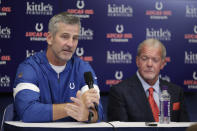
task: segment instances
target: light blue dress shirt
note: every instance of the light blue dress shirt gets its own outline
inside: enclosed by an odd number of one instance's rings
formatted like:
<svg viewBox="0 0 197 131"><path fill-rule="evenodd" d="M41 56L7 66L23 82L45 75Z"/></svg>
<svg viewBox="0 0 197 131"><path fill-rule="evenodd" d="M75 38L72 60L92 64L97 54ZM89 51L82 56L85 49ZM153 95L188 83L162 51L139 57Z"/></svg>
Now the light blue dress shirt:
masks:
<svg viewBox="0 0 197 131"><path fill-rule="evenodd" d="M149 89L150 87L154 88L154 91L153 96L156 103L159 109L159 98L161 91L159 85L159 78L153 86L150 85L146 82L144 80L140 75L138 71L137 70L137 75L143 87L147 97L148 99L149 93Z"/></svg>

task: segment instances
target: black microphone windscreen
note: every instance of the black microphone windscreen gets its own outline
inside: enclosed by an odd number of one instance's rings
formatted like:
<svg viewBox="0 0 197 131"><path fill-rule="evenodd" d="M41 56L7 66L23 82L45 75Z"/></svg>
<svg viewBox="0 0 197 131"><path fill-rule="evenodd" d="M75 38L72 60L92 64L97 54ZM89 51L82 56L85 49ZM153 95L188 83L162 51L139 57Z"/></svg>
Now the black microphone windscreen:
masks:
<svg viewBox="0 0 197 131"><path fill-rule="evenodd" d="M93 85L94 81L93 80L92 74L89 70L89 72L85 72L84 75L84 79L89 88L89 89L94 88ZM94 101L94 105L97 112L98 110L98 106Z"/></svg>
<svg viewBox="0 0 197 131"><path fill-rule="evenodd" d="M90 72L86 72L84 73L84 77L86 84L87 84L91 82L92 84L93 80L92 73Z"/></svg>

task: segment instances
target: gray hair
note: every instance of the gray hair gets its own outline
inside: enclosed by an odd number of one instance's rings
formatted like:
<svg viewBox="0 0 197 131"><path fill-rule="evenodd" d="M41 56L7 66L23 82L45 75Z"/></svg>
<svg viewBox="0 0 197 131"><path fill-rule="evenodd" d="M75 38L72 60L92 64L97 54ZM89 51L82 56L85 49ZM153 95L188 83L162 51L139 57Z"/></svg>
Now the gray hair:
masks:
<svg viewBox="0 0 197 131"><path fill-rule="evenodd" d="M162 51L161 57L163 58L161 59L165 59L166 55L166 49L164 45L158 40L156 39L151 38L149 39L144 40L142 43L140 43L137 49L137 56L140 56L141 52L142 49L144 45L148 45L152 47L160 47Z"/></svg>
<svg viewBox="0 0 197 131"><path fill-rule="evenodd" d="M62 22L62 23L66 24L75 25L75 24L79 25L80 28L81 26L80 18L71 14L67 12L63 12L58 14L57 14L50 19L49 22L48 27L48 31L52 33L53 36L55 36L58 30L58 23Z"/></svg>

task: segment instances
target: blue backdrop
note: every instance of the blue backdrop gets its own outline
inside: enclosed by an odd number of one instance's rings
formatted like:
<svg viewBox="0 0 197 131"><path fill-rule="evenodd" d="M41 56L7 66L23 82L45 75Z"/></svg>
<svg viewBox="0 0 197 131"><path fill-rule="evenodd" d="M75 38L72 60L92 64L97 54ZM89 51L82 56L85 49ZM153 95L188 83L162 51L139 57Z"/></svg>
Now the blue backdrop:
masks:
<svg viewBox="0 0 197 131"><path fill-rule="evenodd" d="M167 47L167 64L161 74L161 78L177 84L184 88L185 91L197 91L197 0L111 0L60 0L56 1L46 0L22 0L18 1L6 0L0 0L0 92L12 92L12 87L17 67L24 59L34 54L35 52L42 51L47 47L46 38L48 27L48 21L53 15L63 11L67 11L76 15L82 19L82 27L80 33L78 48L76 50L76 54L84 60L89 62L92 66L96 73L98 78L99 86L102 92L108 92L111 85L115 84L126 78L131 76L136 72L137 68L135 62L136 52L138 44L147 38L155 38L160 40Z"/></svg>

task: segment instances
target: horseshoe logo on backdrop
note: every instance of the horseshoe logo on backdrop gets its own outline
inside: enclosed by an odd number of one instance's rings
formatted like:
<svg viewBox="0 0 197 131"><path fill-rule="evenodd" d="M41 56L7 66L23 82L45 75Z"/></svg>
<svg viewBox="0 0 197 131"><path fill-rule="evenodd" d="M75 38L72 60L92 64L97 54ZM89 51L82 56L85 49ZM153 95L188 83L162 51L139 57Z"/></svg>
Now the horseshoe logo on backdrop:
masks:
<svg viewBox="0 0 197 131"><path fill-rule="evenodd" d="M193 72L193 79L196 80L197 80L197 77L196 72Z"/></svg>
<svg viewBox="0 0 197 131"><path fill-rule="evenodd" d="M82 56L84 53L84 49L82 48L77 48L76 51L77 56Z"/></svg>
<svg viewBox="0 0 197 131"><path fill-rule="evenodd" d="M164 7L163 6L162 2L157 2L155 4L155 8L158 10L160 10Z"/></svg>
<svg viewBox="0 0 197 131"><path fill-rule="evenodd" d="M116 71L115 76L115 77L117 80L121 80L123 77L123 72L121 71Z"/></svg>
<svg viewBox="0 0 197 131"><path fill-rule="evenodd" d="M35 31L41 32L43 29L43 23L36 23L35 29L37 30Z"/></svg>
<svg viewBox="0 0 197 131"><path fill-rule="evenodd" d="M71 88L69 89L74 89L75 87L75 86L74 82L70 82L69 87Z"/></svg>
<svg viewBox="0 0 197 131"><path fill-rule="evenodd" d="M77 8L81 9L84 8L85 4L84 1L80 1L78 0L77 3Z"/></svg>
<svg viewBox="0 0 197 131"><path fill-rule="evenodd" d="M194 29L194 33L197 34L197 26L195 24Z"/></svg>
<svg viewBox="0 0 197 131"><path fill-rule="evenodd" d="M117 25L116 27L116 31L119 33L122 33L124 30L124 28L122 24L121 25Z"/></svg>

